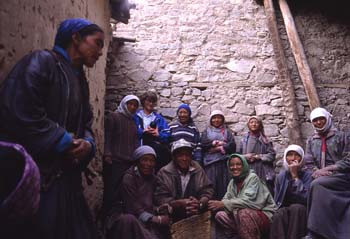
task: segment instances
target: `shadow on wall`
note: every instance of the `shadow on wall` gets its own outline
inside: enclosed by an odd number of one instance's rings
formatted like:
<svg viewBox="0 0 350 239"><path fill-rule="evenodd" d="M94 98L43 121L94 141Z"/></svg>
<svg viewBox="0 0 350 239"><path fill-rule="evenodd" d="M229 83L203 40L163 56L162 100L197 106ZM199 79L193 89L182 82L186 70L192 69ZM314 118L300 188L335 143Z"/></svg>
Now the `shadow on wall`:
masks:
<svg viewBox="0 0 350 239"><path fill-rule="evenodd" d="M296 13L297 15L299 10L304 12L313 11L317 11L321 12L321 14L333 21L340 23L350 23L350 17L349 13L350 1L348 0L335 0L331 1L327 0L292 0L294 1L289 1L289 3L292 10L293 8L295 15ZM306 10L308 11L303 11Z"/></svg>

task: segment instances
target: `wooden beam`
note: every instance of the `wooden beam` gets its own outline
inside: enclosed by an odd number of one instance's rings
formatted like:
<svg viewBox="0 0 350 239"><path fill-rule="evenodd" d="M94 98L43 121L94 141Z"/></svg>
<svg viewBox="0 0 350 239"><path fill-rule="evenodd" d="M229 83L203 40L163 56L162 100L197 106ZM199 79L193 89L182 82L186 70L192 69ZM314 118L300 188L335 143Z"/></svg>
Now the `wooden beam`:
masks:
<svg viewBox="0 0 350 239"><path fill-rule="evenodd" d="M274 52L274 56L279 76L280 84L282 89L284 105L285 104L286 124L288 131L289 143L293 144L304 145L301 139L301 135L299 123L299 119L296 100L294 90L294 86L289 73L287 62L284 52L284 49L279 34L274 6L272 0L264 0L264 5L265 11L267 18L267 23L270 34L271 39Z"/></svg>
<svg viewBox="0 0 350 239"><path fill-rule="evenodd" d="M286 0L278 0L279 4L281 10L287 33L289 42L296 62L298 68L299 74L302 80L306 93L311 110L317 107L320 107L320 102L315 85L313 79L311 71L307 61L303 46L300 39L295 25L294 20Z"/></svg>

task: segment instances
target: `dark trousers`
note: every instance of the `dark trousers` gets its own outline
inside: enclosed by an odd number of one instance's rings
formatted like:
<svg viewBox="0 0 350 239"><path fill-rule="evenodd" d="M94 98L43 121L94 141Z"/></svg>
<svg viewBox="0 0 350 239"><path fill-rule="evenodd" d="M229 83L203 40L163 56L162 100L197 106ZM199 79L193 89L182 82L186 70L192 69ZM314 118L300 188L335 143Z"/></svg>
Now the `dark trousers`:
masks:
<svg viewBox="0 0 350 239"><path fill-rule="evenodd" d="M270 239L299 239L305 236L307 231L306 224L306 218L307 220L306 211L306 206L299 204L293 204L287 207L279 208L275 214L274 213L272 224L270 228Z"/></svg>

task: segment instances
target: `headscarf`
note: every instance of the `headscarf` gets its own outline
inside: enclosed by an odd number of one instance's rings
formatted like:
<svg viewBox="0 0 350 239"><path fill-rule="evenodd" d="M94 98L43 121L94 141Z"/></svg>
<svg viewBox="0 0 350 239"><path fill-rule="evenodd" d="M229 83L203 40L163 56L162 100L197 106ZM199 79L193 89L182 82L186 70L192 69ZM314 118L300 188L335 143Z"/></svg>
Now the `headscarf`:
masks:
<svg viewBox="0 0 350 239"><path fill-rule="evenodd" d="M260 117L256 116L253 116L249 117L249 118L247 122L248 130L249 128L248 123L249 125L250 120L255 119L258 121L260 126L259 131L261 134L265 136L264 128L262 119Z"/></svg>
<svg viewBox="0 0 350 239"><path fill-rule="evenodd" d="M181 109L185 109L188 113L189 114L189 118L187 123L192 123L193 121L192 117L191 116L191 107L190 109L189 105L185 104L181 104L178 108L176 113L178 116L178 114Z"/></svg>
<svg viewBox="0 0 350 239"><path fill-rule="evenodd" d="M0 141L0 150L2 147L2 153L0 156L0 165L1 167L2 159L4 160L8 157L13 157L13 160L23 160L23 164L24 166L22 174L16 186L2 202L0 202L0 218L6 218L11 221L19 222L35 214L39 206L40 194L40 175L39 170L37 166L29 154L25 150L21 145ZM16 157L11 153L6 153L8 149L16 153Z"/></svg>
<svg viewBox="0 0 350 239"><path fill-rule="evenodd" d="M332 116L326 109L318 107L319 108L316 108L311 112L310 117L311 122L315 119L319 117L323 117L326 118L326 123L323 128L317 128L313 125L314 128L316 133L324 133L331 129L332 125Z"/></svg>
<svg viewBox="0 0 350 239"><path fill-rule="evenodd" d="M223 125L225 121L225 117L222 111L220 110L215 110L210 114L209 123L211 125L212 125L211 122L212 117L216 115L218 115L222 116L223 120Z"/></svg>
<svg viewBox="0 0 350 239"><path fill-rule="evenodd" d="M234 153L236 154L232 154L229 156L229 160L227 161L228 171L229 169L229 174L232 175L232 173L230 169L230 160L237 157L241 160L243 168L241 174L237 177L232 177L235 179L241 180L245 178L249 173L250 172L250 168L248 163L243 155Z"/></svg>
<svg viewBox="0 0 350 239"><path fill-rule="evenodd" d="M134 152L132 157L134 161L135 161L139 160L142 156L147 155L154 155L152 156L156 157L156 154L153 148L149 146L145 145L138 147Z"/></svg>
<svg viewBox="0 0 350 239"><path fill-rule="evenodd" d="M116 111L117 112L119 112L123 114L129 118L131 118L135 115L129 112L127 108L127 102L129 102L131 100L136 100L138 102L138 106L140 106L140 101L138 97L134 95L128 95L124 97L120 103Z"/></svg>
<svg viewBox="0 0 350 239"><path fill-rule="evenodd" d="M81 18L70 18L72 19L67 19L60 23L55 39L55 41L54 45L63 47L66 43L68 41L70 41L72 35L77 32L88 26L93 25L95 25L93 23L85 19Z"/></svg>
<svg viewBox="0 0 350 239"><path fill-rule="evenodd" d="M190 105L185 104L181 104L178 108L177 111L177 115L178 113L181 109L185 109L189 114L190 118L191 116L191 110L189 106Z"/></svg>
<svg viewBox="0 0 350 239"><path fill-rule="evenodd" d="M292 144L287 147L284 152L283 162L283 166L285 170L289 170L289 166L287 162L286 155L287 157L288 152L293 151L297 152L300 156L301 157L301 161L298 164L299 167L302 167L304 163L304 152L303 148L298 145Z"/></svg>

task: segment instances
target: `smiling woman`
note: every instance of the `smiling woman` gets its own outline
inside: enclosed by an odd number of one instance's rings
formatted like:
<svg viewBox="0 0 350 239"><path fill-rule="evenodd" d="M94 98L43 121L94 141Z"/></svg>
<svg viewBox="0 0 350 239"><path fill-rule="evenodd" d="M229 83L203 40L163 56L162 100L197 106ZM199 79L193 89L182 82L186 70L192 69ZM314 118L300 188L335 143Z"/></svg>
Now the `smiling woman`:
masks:
<svg viewBox="0 0 350 239"><path fill-rule="evenodd" d="M227 188L227 192L221 201L211 200L208 204L210 209L216 214L215 217L216 222L225 230L226 234L232 236L239 235L240 238L260 238L268 233L272 216L276 210L276 206L270 193L265 184L261 182L258 176L252 171L250 171L248 163L244 157L244 156L237 154L232 154L227 164L229 171L231 172L232 178Z"/></svg>

